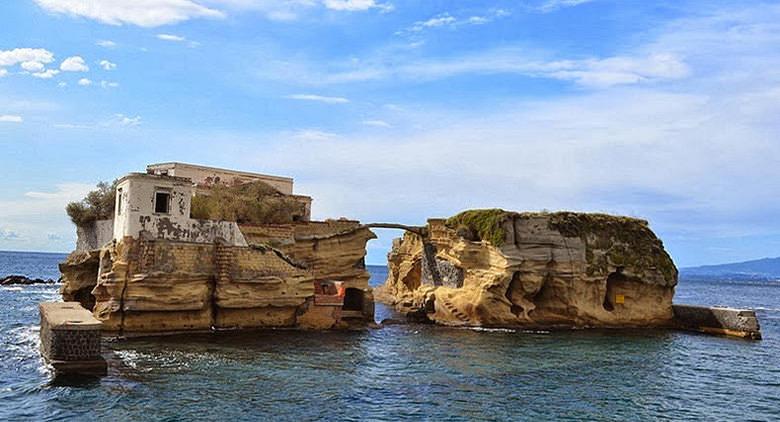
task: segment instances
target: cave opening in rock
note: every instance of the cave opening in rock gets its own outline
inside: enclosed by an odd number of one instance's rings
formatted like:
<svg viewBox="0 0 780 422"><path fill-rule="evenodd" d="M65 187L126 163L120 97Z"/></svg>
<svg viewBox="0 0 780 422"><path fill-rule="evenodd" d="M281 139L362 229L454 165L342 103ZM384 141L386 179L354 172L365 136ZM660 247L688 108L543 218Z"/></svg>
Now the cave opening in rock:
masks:
<svg viewBox="0 0 780 422"><path fill-rule="evenodd" d="M515 272L508 288L505 295L508 300L510 301L511 305L510 311L518 317L524 313L522 306L518 305L519 299L522 294L522 281L519 272Z"/></svg>
<svg viewBox="0 0 780 422"><path fill-rule="evenodd" d="M617 289L618 285L624 285L627 281L627 277L622 274L622 268L620 268L615 272L611 273L607 278L606 285L606 290L603 303L603 308L607 311L612 312L615 308Z"/></svg>
<svg viewBox="0 0 780 422"><path fill-rule="evenodd" d="M363 307L363 292L361 289L353 288L347 288L345 292L344 300L343 304L342 309L348 311L362 311Z"/></svg>

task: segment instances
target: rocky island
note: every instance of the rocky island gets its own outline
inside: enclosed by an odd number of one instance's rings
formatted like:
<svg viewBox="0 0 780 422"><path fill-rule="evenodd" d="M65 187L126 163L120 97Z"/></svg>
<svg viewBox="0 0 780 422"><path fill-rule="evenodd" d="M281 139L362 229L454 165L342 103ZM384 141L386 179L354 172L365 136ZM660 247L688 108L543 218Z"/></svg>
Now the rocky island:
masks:
<svg viewBox="0 0 780 422"><path fill-rule="evenodd" d="M366 241L375 237L370 230L351 220L310 221L311 198L293 194L293 180L288 178L177 163L149 165L146 173L132 173L120 179L102 195L96 194L68 208L77 227L78 239L76 250L60 265L63 283L61 291L65 301L78 301L101 322L103 334L128 336L217 329L284 327L325 329L365 326L373 323L373 299L364 262Z"/></svg>
<svg viewBox="0 0 780 422"><path fill-rule="evenodd" d="M521 213L490 209L466 211L451 218L429 220L422 236L410 232L394 244L388 258L389 275L381 297L403 312L448 325L555 327L588 327L669 326L673 318L672 301L678 273L672 260L645 220L607 215L564 212L552 213Z"/></svg>
<svg viewBox="0 0 780 422"><path fill-rule="evenodd" d="M388 255L388 279L376 292L377 298L392 305L410 321L459 326L550 328L587 328L665 327L760 338L758 323L752 311L672 305L679 272L646 220L611 215L565 212L511 212L498 209L470 210L446 219L429 219L425 226L413 227L390 223L363 224L349 219L311 221L311 197L293 194L293 179L179 163L150 164L145 173L130 173L110 185L102 184L82 202L69 204L68 212L77 227L77 247L61 265L63 299L88 310L100 324L100 333L110 336L132 336L215 330L262 328L337 329L373 326L374 296L364 262L367 241L374 238L373 226L407 230Z"/></svg>
<svg viewBox="0 0 780 422"><path fill-rule="evenodd" d="M499 209L467 210L448 219L429 219L426 226L407 231L402 239L396 239L388 256L388 279L376 292L377 299L392 305L413 321L459 326L550 328L622 328L641 327L674 328L760 339L758 322L753 311L680 305L672 305L679 274L673 261L645 220L604 214L561 212L510 212Z"/></svg>

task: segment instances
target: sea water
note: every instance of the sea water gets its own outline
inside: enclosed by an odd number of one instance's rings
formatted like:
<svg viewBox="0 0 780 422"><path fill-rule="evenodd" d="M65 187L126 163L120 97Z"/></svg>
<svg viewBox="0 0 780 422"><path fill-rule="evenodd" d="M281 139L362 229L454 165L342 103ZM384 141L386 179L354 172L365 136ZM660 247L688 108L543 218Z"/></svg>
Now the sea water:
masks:
<svg viewBox="0 0 780 422"><path fill-rule="evenodd" d="M409 324L354 332L304 332L280 330L142 339L111 343L114 354L107 377L96 379L85 378L55 379L45 367L38 353L38 301L59 300L58 285L0 287L0 420L292 420L526 420L779 420L780 410L780 282L774 281L680 280L674 301L681 303L756 308L765 340L754 341L661 330L584 330L557 332L450 328ZM57 279L56 265L65 255L0 252L0 275L15 274ZM371 266L372 285L383 283L387 269ZM393 315L392 310L377 304L377 320Z"/></svg>

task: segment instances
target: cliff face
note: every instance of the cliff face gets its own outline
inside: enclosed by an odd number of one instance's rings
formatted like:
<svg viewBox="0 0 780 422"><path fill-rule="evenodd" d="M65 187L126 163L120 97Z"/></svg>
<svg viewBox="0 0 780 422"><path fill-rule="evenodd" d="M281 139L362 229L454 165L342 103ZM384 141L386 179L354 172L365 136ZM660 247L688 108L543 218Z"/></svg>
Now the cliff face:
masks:
<svg viewBox="0 0 780 422"><path fill-rule="evenodd" d="M375 235L355 222L334 223L301 223L286 225L246 226L240 227L250 246L239 246L222 243L203 243L125 238L96 251L73 255L61 265L64 283L63 296L67 298L89 291L94 301L94 315L103 322L105 331L120 334L140 334L221 328L293 327L304 328L341 328L373 322L373 297L367 283L369 276L363 265L366 242ZM336 281L341 288L327 295L317 295L315 290Z"/></svg>
<svg viewBox="0 0 780 422"><path fill-rule="evenodd" d="M462 213L447 220L429 220L425 238L409 232L395 243L389 255L389 273L382 297L402 311L448 325L554 327L602 326L607 327L669 325L672 319L672 299L677 281L677 270L662 244L643 220L597 214L563 213L513 213L500 210L479 210Z"/></svg>

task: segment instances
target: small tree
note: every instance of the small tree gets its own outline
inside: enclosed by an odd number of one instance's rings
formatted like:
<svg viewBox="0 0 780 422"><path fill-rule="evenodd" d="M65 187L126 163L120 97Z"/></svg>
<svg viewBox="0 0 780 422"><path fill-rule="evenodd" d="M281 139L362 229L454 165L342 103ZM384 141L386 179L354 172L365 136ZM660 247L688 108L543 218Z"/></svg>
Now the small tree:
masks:
<svg viewBox="0 0 780 422"><path fill-rule="evenodd" d="M108 219L113 218L115 203L116 191L118 180L114 180L111 184L102 181L97 184L97 189L89 192L83 200L67 204L66 211L73 223L79 226L87 225L97 220Z"/></svg>

